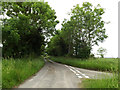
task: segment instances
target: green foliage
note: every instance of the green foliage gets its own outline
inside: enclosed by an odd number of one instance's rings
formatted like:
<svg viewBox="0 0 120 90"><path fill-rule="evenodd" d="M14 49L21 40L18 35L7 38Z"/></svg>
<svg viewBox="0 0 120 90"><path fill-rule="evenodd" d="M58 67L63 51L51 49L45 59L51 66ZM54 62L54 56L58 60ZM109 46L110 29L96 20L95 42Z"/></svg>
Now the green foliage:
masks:
<svg viewBox="0 0 120 90"><path fill-rule="evenodd" d="M104 56L107 52L107 50L101 47L97 50L97 55L100 55L102 59L103 57L104 59Z"/></svg>
<svg viewBox="0 0 120 90"><path fill-rule="evenodd" d="M62 24L62 29L61 29L63 33L66 33L64 34L63 35L63 39L67 42L69 46L68 51L68 55L71 56L80 57L84 58L89 57L89 56L91 52L92 46L97 45L98 45L98 42L103 42L108 36L106 35L104 26L105 22L102 20L102 16L104 13L104 9L98 6L94 8L92 8L92 4L88 2L84 2L81 8L78 4L71 10L70 17L71 15L70 20L66 21L68 20L65 19Z"/></svg>
<svg viewBox="0 0 120 90"><path fill-rule="evenodd" d="M31 25L35 28L37 29L40 28L45 31L43 33L47 36L49 36L49 34L52 35L55 29L54 27L55 27L58 22L58 20L56 20L57 16L56 18L55 12L48 4L47 2L16 2L18 3L14 2L12 2L6 3L6 2L2 4L3 6L3 10L4 12L7 11L7 14L8 16L13 18L14 17L20 17L20 15L23 20L25 18L22 16L25 16L29 18L30 20L29 25Z"/></svg>
<svg viewBox="0 0 120 90"><path fill-rule="evenodd" d="M43 58L29 58L25 59L27 58L21 59L15 59L9 58L11 59L3 59L2 64L2 88L12 88L19 85L19 84L23 82L28 78L37 72L43 67L44 63Z"/></svg>
<svg viewBox="0 0 120 90"><path fill-rule="evenodd" d="M78 50L76 50L77 52L78 53L74 56L82 59L86 58L89 58L90 54L91 47L90 49L85 42L82 42L79 47L75 48Z"/></svg>
<svg viewBox="0 0 120 90"><path fill-rule="evenodd" d="M13 28L13 26L12 26L14 22L16 24L17 21L15 19L11 19L9 20L5 20L4 23L6 23L4 27L2 29L2 35L3 33L2 37L3 45L4 45L3 50L3 56L9 56L14 55L14 49L17 49L15 47L17 46L20 39L20 36L18 32L17 28ZM8 25L8 23L10 24L12 25Z"/></svg>
<svg viewBox="0 0 120 90"><path fill-rule="evenodd" d="M56 35L52 38L51 39L49 43L48 42L47 52L49 55L56 56L62 56L67 54L68 48L67 50L67 45L60 34L60 32L59 30L59 34Z"/></svg>
<svg viewBox="0 0 120 90"><path fill-rule="evenodd" d="M89 69L102 71L117 72L118 72L118 59L110 58L100 58L96 59L90 58L91 59L86 59L80 60L82 59L73 58L59 57L51 57L51 60L61 63L73 66L81 68Z"/></svg>
<svg viewBox="0 0 120 90"><path fill-rule="evenodd" d="M43 2L3 2L2 5L3 12L2 13L6 12L7 16L11 17L9 18L11 19L4 19L3 22L4 25L2 29L3 35L3 41L2 43L4 44L3 51L3 57L19 57L28 55L32 53L36 53L34 54L39 55L43 54L45 47L45 45L47 41L45 41L45 37L48 38L53 35L54 35L55 31L55 27L59 21L55 19L58 17L56 17L55 12L48 4L49 3Z"/></svg>

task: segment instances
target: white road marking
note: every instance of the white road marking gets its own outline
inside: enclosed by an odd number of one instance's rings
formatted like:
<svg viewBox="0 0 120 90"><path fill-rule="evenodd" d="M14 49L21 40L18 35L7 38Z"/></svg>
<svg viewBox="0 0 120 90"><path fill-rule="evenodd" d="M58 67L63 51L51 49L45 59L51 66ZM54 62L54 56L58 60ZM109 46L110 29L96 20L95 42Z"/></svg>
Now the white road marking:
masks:
<svg viewBox="0 0 120 90"><path fill-rule="evenodd" d="M32 79L28 80L30 81L34 80Z"/></svg>
<svg viewBox="0 0 120 90"><path fill-rule="evenodd" d="M78 70L75 69L75 70L86 78L88 78L90 77L82 73Z"/></svg>
<svg viewBox="0 0 120 90"><path fill-rule="evenodd" d="M83 78L81 76L77 76L79 78Z"/></svg>
<svg viewBox="0 0 120 90"><path fill-rule="evenodd" d="M78 78L82 78L80 75L80 74L84 76L85 78L89 78L90 77L82 73L78 70L73 67L65 65L66 67L70 69L74 74L75 72L75 74Z"/></svg>
<svg viewBox="0 0 120 90"><path fill-rule="evenodd" d="M79 76L78 72L76 75Z"/></svg>
<svg viewBox="0 0 120 90"><path fill-rule="evenodd" d="M67 65L64 66L69 67Z"/></svg>
<svg viewBox="0 0 120 90"><path fill-rule="evenodd" d="M74 71L74 70L69 68L72 72L76 73L76 71Z"/></svg>
<svg viewBox="0 0 120 90"><path fill-rule="evenodd" d="M65 67L66 67L75 74L78 78L82 78L82 76L80 76L80 74L75 71L73 67L65 65Z"/></svg>
<svg viewBox="0 0 120 90"><path fill-rule="evenodd" d="M75 69L75 68L70 66L70 68Z"/></svg>

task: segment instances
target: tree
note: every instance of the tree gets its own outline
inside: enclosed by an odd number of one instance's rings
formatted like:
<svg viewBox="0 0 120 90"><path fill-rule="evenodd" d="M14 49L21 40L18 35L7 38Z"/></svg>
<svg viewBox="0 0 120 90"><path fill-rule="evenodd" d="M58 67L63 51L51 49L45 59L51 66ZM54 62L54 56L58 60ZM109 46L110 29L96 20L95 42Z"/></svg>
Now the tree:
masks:
<svg viewBox="0 0 120 90"><path fill-rule="evenodd" d="M107 50L101 47L97 50L98 53L96 54L101 56L101 58L104 58L104 56L107 52Z"/></svg>
<svg viewBox="0 0 120 90"><path fill-rule="evenodd" d="M65 20L62 25L62 30L67 32L66 38L64 39L69 38L69 46L71 46L70 50L69 48L69 53L72 53L69 55L74 55L78 57L84 56L86 55L82 55L85 51L85 54L88 53L87 55L89 55L86 57L89 57L92 47L92 46L97 45L98 45L98 42L103 42L108 36L106 35L104 26L105 22L102 20L102 16L104 13L104 9L99 6L101 5L99 5L93 9L92 8L92 4L88 2L84 2L81 8L78 4L71 10L70 16L71 16L69 21ZM83 47L84 49L84 50L82 49Z"/></svg>
<svg viewBox="0 0 120 90"><path fill-rule="evenodd" d="M64 20L62 24L61 35L63 39L66 43L68 46L67 45L68 49L68 56L73 56L74 51L73 44L74 46L73 42L74 44L73 37L74 37L73 30L74 30L73 27L74 23L73 25L71 21Z"/></svg>
<svg viewBox="0 0 120 90"><path fill-rule="evenodd" d="M3 27L2 28L2 36L3 50L2 49L3 53L3 57L5 57L14 56L16 53L17 48L16 48L19 44L18 43L20 39L20 36L18 32L18 29L13 27L13 23L16 24L17 24L17 20L15 19L11 19L7 20L4 20L4 24L5 23Z"/></svg>
<svg viewBox="0 0 120 90"><path fill-rule="evenodd" d="M21 57L19 56L29 55L29 54L34 52L35 54L40 55L43 50L43 45L44 47L46 43L45 38L49 38L50 36L54 35L55 31L56 31L55 27L59 21L55 19L58 17L56 17L55 12L48 4L47 2L3 2L2 4L3 12L1 13L5 13L5 11L8 17L9 15L10 19L6 20L3 21L4 25L3 29L3 41L4 45L3 50L5 53L3 54L7 54L5 56L11 56L11 55L13 51L14 53L15 51L15 56ZM15 44L15 41L13 44L12 41L9 37L6 37L9 36L13 38L17 38L17 37L10 34L13 32L15 32L19 37L18 42ZM9 52L11 53L10 55L9 55L6 53ZM9 49L10 46L11 50L7 50ZM17 46L15 48L14 44L15 45ZM6 33L7 36L5 36ZM12 48L14 47L15 49Z"/></svg>
<svg viewBox="0 0 120 90"><path fill-rule="evenodd" d="M61 32L58 30L56 35L55 36L51 38L50 42L48 43L47 52L49 55L56 56L65 56L68 52L68 47L66 46L68 46L66 42L64 40L61 35Z"/></svg>
<svg viewBox="0 0 120 90"><path fill-rule="evenodd" d="M55 11L52 9L51 8L48 4L47 2L8 2L10 3L3 2L2 4L3 10L4 12L2 13L7 12L6 15L12 18L17 17L19 17L19 15L23 15L28 17L30 21L29 25L33 25L33 26L37 31L39 28L42 29L42 33L44 33L44 35L48 36L53 35L55 31L55 27L59 21L55 19L58 17L55 15Z"/></svg>

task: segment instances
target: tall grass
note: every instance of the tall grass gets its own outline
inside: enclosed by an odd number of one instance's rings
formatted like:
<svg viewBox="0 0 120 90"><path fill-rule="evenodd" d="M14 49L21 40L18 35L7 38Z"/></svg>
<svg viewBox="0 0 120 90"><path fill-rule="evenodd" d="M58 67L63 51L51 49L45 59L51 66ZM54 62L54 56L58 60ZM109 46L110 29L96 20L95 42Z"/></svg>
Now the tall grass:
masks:
<svg viewBox="0 0 120 90"><path fill-rule="evenodd" d="M57 62L69 65L81 68L89 69L101 71L102 71L117 72L118 70L118 59L110 58L99 58L95 59L91 58L87 60L86 59L84 60L79 59L75 58L71 58L61 57L51 57L50 59L56 62Z"/></svg>
<svg viewBox="0 0 120 90"><path fill-rule="evenodd" d="M82 81L82 86L85 88L118 88L118 75L116 74L115 73L113 77L111 77L107 76L107 78L101 79L86 79Z"/></svg>
<svg viewBox="0 0 120 90"><path fill-rule="evenodd" d="M120 90L120 58L118 58L119 60L118 65L119 63L118 69L119 67L118 71L118 75L119 83L118 81L119 88Z"/></svg>
<svg viewBox="0 0 120 90"><path fill-rule="evenodd" d="M12 59L3 59L2 62L2 88L12 88L19 85L21 83L25 81L23 80L25 80L37 72L43 67L44 63L43 59L41 58L36 58L20 59L15 59L15 60L11 58Z"/></svg>
<svg viewBox="0 0 120 90"><path fill-rule="evenodd" d="M2 60L0 58L0 90L2 87Z"/></svg>

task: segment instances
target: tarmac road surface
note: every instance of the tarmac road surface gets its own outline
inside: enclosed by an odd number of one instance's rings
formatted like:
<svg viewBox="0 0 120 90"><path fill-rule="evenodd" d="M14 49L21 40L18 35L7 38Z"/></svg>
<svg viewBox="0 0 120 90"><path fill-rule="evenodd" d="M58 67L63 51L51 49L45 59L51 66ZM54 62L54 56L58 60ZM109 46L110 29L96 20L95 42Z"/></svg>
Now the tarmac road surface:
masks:
<svg viewBox="0 0 120 90"><path fill-rule="evenodd" d="M97 71L89 70L73 67L67 65L61 64L51 61L47 61L45 60L46 63L44 67L34 76L30 78L20 85L18 88L81 88L80 83L81 85L82 79L83 78L105 78L106 76L107 75L112 76L112 74L110 73L99 72Z"/></svg>

